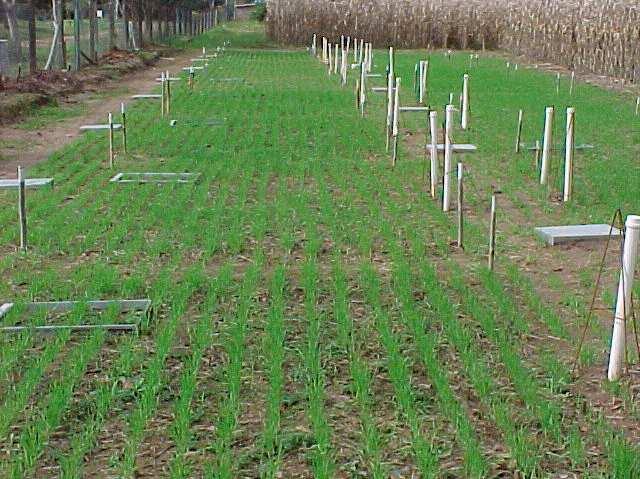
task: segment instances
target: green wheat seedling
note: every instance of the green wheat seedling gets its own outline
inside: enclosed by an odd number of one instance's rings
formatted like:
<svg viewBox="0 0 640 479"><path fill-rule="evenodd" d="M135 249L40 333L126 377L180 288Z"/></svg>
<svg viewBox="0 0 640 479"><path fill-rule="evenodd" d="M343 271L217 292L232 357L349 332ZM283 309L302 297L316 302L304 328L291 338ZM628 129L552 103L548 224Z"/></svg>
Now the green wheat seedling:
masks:
<svg viewBox="0 0 640 479"><path fill-rule="evenodd" d="M337 333L338 341L343 352L349 359L349 367L351 378L351 385L359 410L359 416L362 427L362 454L372 477L376 479L381 479L388 476L387 470L382 461L382 440L380 432L376 425L373 413L374 402L372 395L372 375L357 348L353 322L349 314L348 305L348 285L346 276L341 265L341 258L337 258L334 262L334 317L337 324Z"/></svg>
<svg viewBox="0 0 640 479"><path fill-rule="evenodd" d="M423 436L419 412L416 407L415 399L411 384L411 377L408 364L400 349L399 340L391 328L390 319L382 307L380 296L380 288L379 281L371 264L362 264L361 283L366 299L373 309L379 336L387 356L386 360L388 373L394 388L397 404L404 417L411 432L412 445L417 465L423 477L436 477L438 468L437 454L432 444Z"/></svg>
<svg viewBox="0 0 640 479"><path fill-rule="evenodd" d="M283 399L285 378L283 368L285 356L285 338L286 332L284 318L284 297L286 269L282 266L278 266L274 271L270 286L271 302L267 318L266 333L264 348L265 367L269 382L265 408L265 417L261 440L263 453L261 476L268 478L276 477L281 461L282 446L280 432L281 410Z"/></svg>
<svg viewBox="0 0 640 479"><path fill-rule="evenodd" d="M241 407L241 389L244 363L246 352L246 337L249 331L249 318L252 311L253 302L261 271L261 264L257 262L247 269L241 287L237 309L232 317L228 317L226 323L229 329L224 334L224 343L228 359L225 375L227 382L227 393L221 404L216 429L216 437L212 445L214 456L213 462L206 466L205 476L213 478L233 478L236 474L236 467L232 446L233 438L237 428Z"/></svg>

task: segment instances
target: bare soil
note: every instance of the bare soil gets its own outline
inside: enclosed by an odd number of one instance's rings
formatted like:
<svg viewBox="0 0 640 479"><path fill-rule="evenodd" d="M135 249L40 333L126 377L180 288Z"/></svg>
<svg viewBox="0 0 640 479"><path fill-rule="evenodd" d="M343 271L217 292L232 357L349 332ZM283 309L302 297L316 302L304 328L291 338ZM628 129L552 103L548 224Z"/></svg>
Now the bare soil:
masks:
<svg viewBox="0 0 640 479"><path fill-rule="evenodd" d="M83 104L88 106L85 113L66 119L54 121L39 129L29 130L12 126L0 126L0 178L14 177L17 166L30 167L46 159L53 153L74 140L80 135L79 126L103 121L110 112L119 112L121 102L127 102L131 94L150 92L157 83L155 79L162 70L177 71L189 64L194 53L187 51L175 54L172 58L161 58L154 64L146 68L131 73L117 80L101 80L99 85L94 85L75 93L70 93L57 101L60 106Z"/></svg>

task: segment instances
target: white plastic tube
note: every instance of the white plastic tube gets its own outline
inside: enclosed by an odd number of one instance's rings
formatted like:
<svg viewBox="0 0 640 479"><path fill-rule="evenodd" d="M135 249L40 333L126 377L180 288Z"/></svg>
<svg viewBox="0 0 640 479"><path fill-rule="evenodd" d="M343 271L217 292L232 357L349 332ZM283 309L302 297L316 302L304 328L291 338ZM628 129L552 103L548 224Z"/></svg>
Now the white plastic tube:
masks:
<svg viewBox="0 0 640 479"><path fill-rule="evenodd" d="M565 151L565 161L564 184L563 201L566 202L570 201L572 195L573 177L573 162L575 139L574 129L575 123L575 108L569 107L566 111L566 128Z"/></svg>
<svg viewBox="0 0 640 479"><path fill-rule="evenodd" d="M387 80L387 132L388 136L391 131L393 123L394 107L394 77L392 72L389 72Z"/></svg>
<svg viewBox="0 0 640 479"><path fill-rule="evenodd" d="M393 108L392 137L398 137L399 127L400 101L399 95L400 97L401 78L397 76L395 83L395 91Z"/></svg>
<svg viewBox="0 0 640 479"><path fill-rule="evenodd" d="M450 104L446 106L445 115L445 137L444 160L444 175L443 198L443 211L447 212L450 210L451 198L451 185L452 163L453 151L452 132L453 120L454 106Z"/></svg>
<svg viewBox="0 0 640 479"><path fill-rule="evenodd" d="M419 90L419 103L424 105L425 100L427 75L429 62L427 61L420 61Z"/></svg>
<svg viewBox="0 0 640 479"><path fill-rule="evenodd" d="M312 45L311 52L312 50L312 54L315 58L317 51L317 35L315 34L313 34Z"/></svg>
<svg viewBox="0 0 640 479"><path fill-rule="evenodd" d="M632 306L632 291L640 237L640 216L634 215L629 215L626 220L626 231L623 256L623 263L620 276L614 321L608 372L608 380L614 381L620 378L624 364L626 343L626 320L631 318Z"/></svg>
<svg viewBox="0 0 640 479"><path fill-rule="evenodd" d="M395 68L394 61L394 49L393 47L389 47L389 72L393 77L394 73L394 66Z"/></svg>
<svg viewBox="0 0 640 479"><path fill-rule="evenodd" d="M361 114L364 118L365 111L366 93L366 71L365 67L362 62L360 65L360 102Z"/></svg>
<svg viewBox="0 0 640 479"><path fill-rule="evenodd" d="M430 149L430 190L432 199L436 197L436 187L438 179L438 163L437 144L438 140L437 131L437 112L433 109L429 114L430 134L431 140Z"/></svg>
<svg viewBox="0 0 640 479"><path fill-rule="evenodd" d="M469 75L465 74L463 77L462 103L461 122L461 127L464 131L468 128L469 118Z"/></svg>
<svg viewBox="0 0 640 479"><path fill-rule="evenodd" d="M327 61L328 67L328 72L330 76L332 73L332 67L333 67L332 63L333 59L332 49L332 45L330 42L328 45L328 63Z"/></svg>
<svg viewBox="0 0 640 479"><path fill-rule="evenodd" d="M554 111L554 107L547 107L545 111L545 119L543 139L541 172L540 177L540 184L543 185L547 184L549 175L550 165L550 160L552 145L552 135Z"/></svg>
<svg viewBox="0 0 640 479"><path fill-rule="evenodd" d="M334 53L334 74L338 74L339 57L338 53L339 49L339 45L337 44L335 44Z"/></svg>

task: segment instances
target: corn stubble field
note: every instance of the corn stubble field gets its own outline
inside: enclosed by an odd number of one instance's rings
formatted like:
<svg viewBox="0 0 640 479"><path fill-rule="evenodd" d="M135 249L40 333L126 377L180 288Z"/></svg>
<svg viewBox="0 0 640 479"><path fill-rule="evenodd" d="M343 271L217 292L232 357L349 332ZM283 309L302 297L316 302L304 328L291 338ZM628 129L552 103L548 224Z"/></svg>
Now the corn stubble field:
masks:
<svg viewBox="0 0 640 479"><path fill-rule="evenodd" d="M346 32L357 38L364 38L378 47L417 48L429 47L489 49L500 48L530 60L550 62L579 71L611 76L634 82L640 78L640 6L637 0L534 0L523 2L519 0L341 0L322 2L321 8L315 0L271 0L267 26L270 37L286 43L305 44L314 33L320 36L337 37Z"/></svg>
<svg viewBox="0 0 640 479"><path fill-rule="evenodd" d="M179 120L175 127L160 118L157 103L141 103L129 109L129 155L118 155L115 171L107 169L105 134L89 134L30 171L30 177L56 175L56 189L28 191L30 250L17 254L16 191L1 192L2 297L18 301L149 297L154 305L149 315L92 314L82 305L65 316L26 315L15 307L2 324L136 322L138 335L105 332L3 335L0 339L0 476L5 477L205 477L210 478L343 477L638 477L637 367L629 378L608 387L603 378L612 315L608 310L591 323L575 376L571 368L601 249L551 250L532 240L532 225L581 219L608 221L614 209L637 210L639 190L628 178L637 173L638 121L627 98L580 83L569 100L565 82L557 95L553 77L530 69L508 74L502 61L485 55L469 70L466 54L431 53L429 103L442 106L468 70L473 82L472 128L456 132L456 140L478 144L479 152L468 161L466 250L454 247L455 221L428 196L424 156L424 119L415 117L403 123L399 163L392 169L384 147L384 96L373 98L363 119L353 105L354 74L344 89L322 64L303 51L269 51L260 25L244 23L212 30L189 44L211 50L228 40L231 46L196 77L192 92L184 82L175 83L171 117ZM513 155L513 132L518 108L526 112L524 139L538 138L544 104L577 106L579 138L599 146L577 160L575 201L562 207L537 185L531 155ZM202 174L196 184L109 184L116 171L182 171ZM498 265L493 273L486 269L486 216L491 187L502 188ZM409 86L414 65L426 52L398 52L396 69ZM602 304L610 305L617 269L613 260L606 270ZM375 70L384 71L387 57L376 51ZM234 77L246 82L215 81Z"/></svg>

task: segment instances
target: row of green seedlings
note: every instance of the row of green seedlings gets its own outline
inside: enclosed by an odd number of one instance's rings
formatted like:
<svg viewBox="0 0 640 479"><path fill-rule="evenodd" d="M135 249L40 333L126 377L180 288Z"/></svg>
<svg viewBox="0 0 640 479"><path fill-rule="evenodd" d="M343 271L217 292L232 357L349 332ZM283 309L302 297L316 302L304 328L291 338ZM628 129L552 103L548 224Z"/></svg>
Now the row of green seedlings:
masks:
<svg viewBox="0 0 640 479"><path fill-rule="evenodd" d="M17 366L26 349L32 345L37 335L33 334L28 330L18 336L17 340L4 350L2 368L4 373L8 374L14 366ZM36 384L39 376L34 375L33 370L42 372L55 355L55 351L59 351L69 337L64 335L65 341L57 340L47 345L43 354L36 358L34 367L26 368L29 380L18 384L24 392L31 391ZM146 247L143 243L145 227L160 223L163 214L168 213L165 206L157 215L147 215L141 225L138 221L139 228L135 230L135 235L130 238L130 256L137 255ZM51 294L50 288L61 289L56 285L65 285L66 283L56 276L44 275L49 280L47 284L35 282L40 291L31 290L31 294L35 296L45 294ZM125 229L131 231L130 225L136 223L136 218L124 215L121 219ZM9 413L2 415L8 426L12 420L13 415ZM119 228L111 231L118 234L123 238L124 232ZM17 401L14 410L20 410L22 401ZM59 290L58 294L67 297L73 295ZM174 218L178 218L181 210L177 209ZM78 279L78 284L86 284L85 280ZM96 271L92 270L92 276L95 280ZM38 320L36 315L36 322L42 322L44 318ZM3 428L0 424L0 436ZM81 274L82 268L77 269ZM44 286L47 290L40 290ZM18 313L13 317L18 318ZM20 397L25 398L21 393Z"/></svg>
<svg viewBox="0 0 640 479"><path fill-rule="evenodd" d="M51 356L48 354L42 355L42 360L38 360L37 367L32 370L37 371L42 370L42 364L46 363L47 358ZM55 341L48 351L53 351L65 341ZM24 384L32 387L34 381L26 381ZM28 378L37 377L36 375L30 374ZM29 387L25 387L24 389L29 389ZM15 402L11 403L15 405ZM6 416L9 417L10 415Z"/></svg>
<svg viewBox="0 0 640 479"><path fill-rule="evenodd" d="M73 451L69 456L70 460L65 462L70 465L63 465L64 470L72 471L79 470L84 457L96 444L97 436L100 431L100 427L106 419L104 412L109 410L113 401L118 399L120 392L117 384L108 399L109 404L102 404L99 411L94 416L91 422L84 426L84 430L72 438L72 443L75 445ZM170 272L180 264L180 258L176 258L165 267L153 289L155 295L154 304L162 304L167 290L171 287ZM218 198L213 210L221 214L225 204L225 196ZM183 211L184 204L188 200L190 195L185 193L183 199L172 206L177 211ZM196 230L182 228L182 223L169 224L168 231L176 229L192 233ZM197 216L194 211L186 217L177 215L167 215L175 219L181 218L185 223ZM206 189L202 190L194 200L207 201ZM212 302L215 294L222 294L218 290L209 289L209 298ZM211 248L206 250L205 257L210 257L216 249ZM216 282L216 286L225 284L222 278ZM160 215L150 215L158 221L161 217ZM164 238L158 238L154 243L162 242ZM153 242L149 248L155 249ZM129 364L129 373L133 365ZM144 233L144 229L140 229L140 233Z"/></svg>
<svg viewBox="0 0 640 479"><path fill-rule="evenodd" d="M550 437L555 440L557 448L562 449L562 434L559 430L560 407L557 403L547 406L544 399L532 398L533 394L528 384L530 378L526 378L527 366L519 365L516 358L515 363L511 362L513 374L521 374L519 384L525 388L521 393L538 404L539 421ZM525 296L532 310L540 313L540 317L547 328L559 337L569 340L569 335L556 314L543 304L532 286L515 267L508 268L511 281L524 287ZM603 443L608 444L611 469L625 471L633 471L632 467L637 467L636 462L633 458L633 450L626 441L613 431L601 424L605 420L599 416L596 424L599 430L605 430ZM567 381L570 376L567 366L556 359L548 357L543 369L546 377L551 378L549 383L550 395L559 392L553 389ZM568 448L572 464L575 468L583 465L586 460L585 454L586 446L579 430L574 425L568 433ZM494 282L498 281L494 275L485 276L485 289L492 291L486 278L490 277ZM500 298L499 304L509 301L505 292ZM431 208L435 218L441 215L441 211ZM527 326L526 322L519 322L520 327L525 331ZM506 351L510 355L512 361L517 353ZM396 182L396 188L400 188L402 180ZM413 185L419 190L421 185ZM446 250L446 244L441 250ZM442 223L443 217L438 221Z"/></svg>

